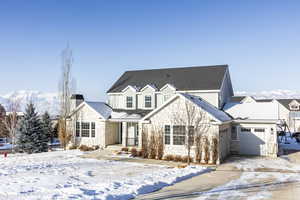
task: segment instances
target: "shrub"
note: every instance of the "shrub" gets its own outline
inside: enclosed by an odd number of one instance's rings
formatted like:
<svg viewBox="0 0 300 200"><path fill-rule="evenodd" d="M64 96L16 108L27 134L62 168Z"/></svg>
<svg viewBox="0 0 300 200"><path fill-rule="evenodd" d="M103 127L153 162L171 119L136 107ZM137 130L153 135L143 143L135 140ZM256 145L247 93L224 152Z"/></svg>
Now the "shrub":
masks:
<svg viewBox="0 0 300 200"><path fill-rule="evenodd" d="M121 150L121 151L128 152L129 151L128 147L123 147Z"/></svg>
<svg viewBox="0 0 300 200"><path fill-rule="evenodd" d="M73 150L78 148L78 146L73 144L73 146L72 144L69 148L69 150Z"/></svg>
<svg viewBox="0 0 300 200"><path fill-rule="evenodd" d="M142 153L141 157L146 158L148 158L148 153L149 155L148 150L148 134L144 129L142 132L142 146L141 155Z"/></svg>
<svg viewBox="0 0 300 200"><path fill-rule="evenodd" d="M186 156L183 156L182 158L182 162L187 163L188 162L188 158L190 157ZM191 156L190 158L190 162L193 162L193 158Z"/></svg>
<svg viewBox="0 0 300 200"><path fill-rule="evenodd" d="M99 145L95 145L94 147L93 145L94 150L96 150L100 149L100 146Z"/></svg>
<svg viewBox="0 0 300 200"><path fill-rule="evenodd" d="M156 155L156 157L159 161L160 160L163 158L164 152L164 147L163 136L163 132L160 130L158 130L155 134L156 137L155 138Z"/></svg>
<svg viewBox="0 0 300 200"><path fill-rule="evenodd" d="M138 156L138 152L136 148L132 148L131 151L131 156L136 157Z"/></svg>
<svg viewBox="0 0 300 200"><path fill-rule="evenodd" d="M93 151L94 150L93 147L90 147L86 145L82 145L78 148L82 151Z"/></svg>
<svg viewBox="0 0 300 200"><path fill-rule="evenodd" d="M164 160L169 161L173 161L174 159L174 155L166 155L165 157L164 155Z"/></svg>
<svg viewBox="0 0 300 200"><path fill-rule="evenodd" d="M149 149L149 158L151 159L155 159L156 157L156 152L157 154L156 149L155 139L156 139L154 134L156 134L152 132L150 138L148 147Z"/></svg>
<svg viewBox="0 0 300 200"><path fill-rule="evenodd" d="M180 155L176 155L174 158L174 161L177 162L181 162L182 161L182 157Z"/></svg>
<svg viewBox="0 0 300 200"><path fill-rule="evenodd" d="M144 153L143 150L139 150L138 152L137 150L137 157L143 157Z"/></svg>

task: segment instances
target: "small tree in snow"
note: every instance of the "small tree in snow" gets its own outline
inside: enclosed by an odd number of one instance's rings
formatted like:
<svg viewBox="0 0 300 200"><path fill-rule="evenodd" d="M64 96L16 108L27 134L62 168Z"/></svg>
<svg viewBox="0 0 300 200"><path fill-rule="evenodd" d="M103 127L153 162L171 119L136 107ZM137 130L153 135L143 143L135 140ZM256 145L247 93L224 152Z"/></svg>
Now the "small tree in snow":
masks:
<svg viewBox="0 0 300 200"><path fill-rule="evenodd" d="M20 121L17 126L17 131L16 129L17 137L17 141L18 149L28 153L35 153L48 151L48 146L44 132L44 130L41 122L33 104L29 103L27 106L26 111L24 116Z"/></svg>
<svg viewBox="0 0 300 200"><path fill-rule="evenodd" d="M48 112L45 112L42 117L43 129L44 129L45 139L48 143L49 142L51 141L54 130L53 129L51 118Z"/></svg>

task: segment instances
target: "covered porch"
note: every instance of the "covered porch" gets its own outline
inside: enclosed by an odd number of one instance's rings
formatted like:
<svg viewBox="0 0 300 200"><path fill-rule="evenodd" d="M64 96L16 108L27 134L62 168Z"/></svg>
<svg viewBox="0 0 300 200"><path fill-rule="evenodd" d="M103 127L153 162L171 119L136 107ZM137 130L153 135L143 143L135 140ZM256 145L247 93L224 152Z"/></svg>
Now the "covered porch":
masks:
<svg viewBox="0 0 300 200"><path fill-rule="evenodd" d="M137 147L141 146L141 141L140 143L141 138L140 133L140 127L138 120L125 120L127 121L121 120L117 121L115 118L113 121L119 124L118 125L117 134L117 141L116 145L120 145L123 147Z"/></svg>

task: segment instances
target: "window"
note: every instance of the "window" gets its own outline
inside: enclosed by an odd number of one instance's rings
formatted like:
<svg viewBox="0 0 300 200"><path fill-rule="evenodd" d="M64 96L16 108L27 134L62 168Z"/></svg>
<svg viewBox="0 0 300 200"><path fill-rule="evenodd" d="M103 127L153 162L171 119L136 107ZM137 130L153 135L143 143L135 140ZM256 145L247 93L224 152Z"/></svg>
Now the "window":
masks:
<svg viewBox="0 0 300 200"><path fill-rule="evenodd" d="M164 135L164 144L169 145L171 144L170 138L171 139L170 135L171 133L170 126L168 125L165 126Z"/></svg>
<svg viewBox="0 0 300 200"><path fill-rule="evenodd" d="M151 108L151 96L145 96L145 108Z"/></svg>
<svg viewBox="0 0 300 200"><path fill-rule="evenodd" d="M88 122L82 122L81 125L81 137L89 137L90 133L90 123Z"/></svg>
<svg viewBox="0 0 300 200"><path fill-rule="evenodd" d="M256 128L255 127L254 132L265 132L265 129L263 128Z"/></svg>
<svg viewBox="0 0 300 200"><path fill-rule="evenodd" d="M290 109L293 110L299 110L299 106L297 105L290 105Z"/></svg>
<svg viewBox="0 0 300 200"><path fill-rule="evenodd" d="M133 106L133 97L129 96L127 96L126 99L126 104L127 108L132 108Z"/></svg>
<svg viewBox="0 0 300 200"><path fill-rule="evenodd" d="M241 128L241 132L251 132L251 128Z"/></svg>
<svg viewBox="0 0 300 200"><path fill-rule="evenodd" d="M76 132L75 130L76 134L76 137L80 137L80 122L76 122Z"/></svg>
<svg viewBox="0 0 300 200"><path fill-rule="evenodd" d="M231 133L231 140L238 140L238 137L237 130L236 126L232 126Z"/></svg>
<svg viewBox="0 0 300 200"><path fill-rule="evenodd" d="M190 126L188 132L189 141L189 145L192 145L190 146L194 145L194 127L192 126Z"/></svg>
<svg viewBox="0 0 300 200"><path fill-rule="evenodd" d="M185 143L185 126L174 126L173 129L173 145L184 145Z"/></svg>
<svg viewBox="0 0 300 200"><path fill-rule="evenodd" d="M91 122L91 137L95 137L95 122Z"/></svg>

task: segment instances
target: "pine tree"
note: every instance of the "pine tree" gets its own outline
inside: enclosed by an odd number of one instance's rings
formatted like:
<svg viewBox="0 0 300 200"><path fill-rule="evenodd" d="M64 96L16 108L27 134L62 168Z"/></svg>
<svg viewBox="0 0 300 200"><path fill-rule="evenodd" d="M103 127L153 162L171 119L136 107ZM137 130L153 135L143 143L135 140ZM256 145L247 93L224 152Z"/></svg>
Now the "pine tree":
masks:
<svg viewBox="0 0 300 200"><path fill-rule="evenodd" d="M48 112L45 112L42 117L43 128L44 130L45 139L47 142L51 142L53 138L53 134L54 130L52 124L52 122L50 116Z"/></svg>
<svg viewBox="0 0 300 200"><path fill-rule="evenodd" d="M27 106L25 114L21 121L19 123L17 129L17 143L19 150L21 150L28 153L33 153L44 152L48 150L48 145L45 139L45 136L43 126L41 122L33 104L30 102Z"/></svg>

